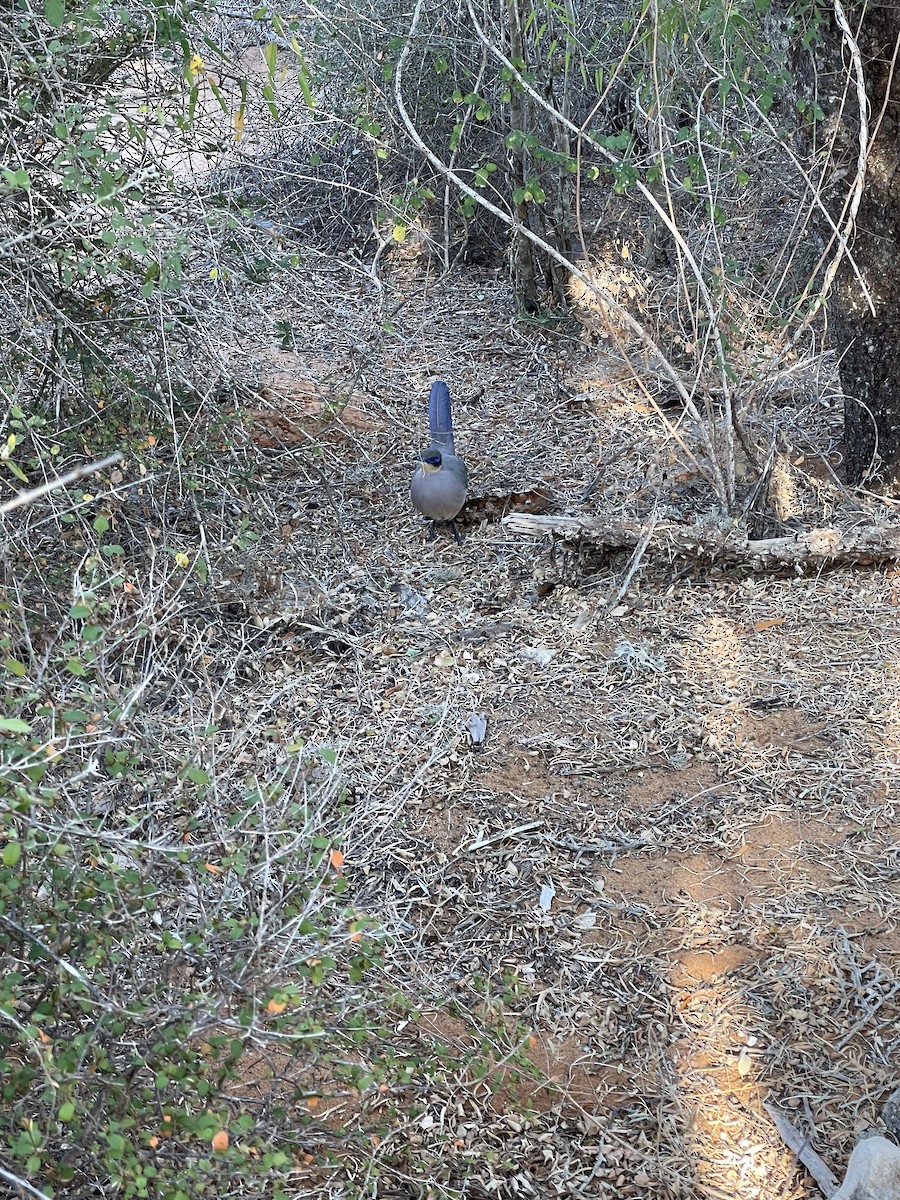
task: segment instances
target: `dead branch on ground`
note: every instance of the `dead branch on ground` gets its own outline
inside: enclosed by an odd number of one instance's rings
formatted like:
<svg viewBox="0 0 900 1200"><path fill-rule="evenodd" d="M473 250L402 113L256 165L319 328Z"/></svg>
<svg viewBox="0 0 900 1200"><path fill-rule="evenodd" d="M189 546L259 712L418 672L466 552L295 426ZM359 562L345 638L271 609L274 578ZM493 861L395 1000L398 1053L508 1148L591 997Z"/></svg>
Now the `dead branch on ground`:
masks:
<svg viewBox="0 0 900 1200"><path fill-rule="evenodd" d="M831 528L820 528L797 532L786 536L756 540L749 539L737 525L657 523L650 529L638 521L608 521L601 519L512 513L502 520L507 532L529 536L552 536L568 542L577 542L613 550L634 548L645 539L649 552L670 558L683 557L748 564L757 569L799 566L838 565L866 565L880 561L900 559L900 525L867 526L843 531Z"/></svg>

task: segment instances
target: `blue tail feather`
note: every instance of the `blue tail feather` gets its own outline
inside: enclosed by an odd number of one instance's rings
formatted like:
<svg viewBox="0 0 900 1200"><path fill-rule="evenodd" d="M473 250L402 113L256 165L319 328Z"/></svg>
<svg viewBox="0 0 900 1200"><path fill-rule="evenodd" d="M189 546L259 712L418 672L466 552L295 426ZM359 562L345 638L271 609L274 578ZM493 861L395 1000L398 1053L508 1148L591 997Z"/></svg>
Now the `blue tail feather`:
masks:
<svg viewBox="0 0 900 1200"><path fill-rule="evenodd" d="M450 393L447 384L442 381L437 381L432 384L429 399L429 425L431 444L454 453L454 445Z"/></svg>

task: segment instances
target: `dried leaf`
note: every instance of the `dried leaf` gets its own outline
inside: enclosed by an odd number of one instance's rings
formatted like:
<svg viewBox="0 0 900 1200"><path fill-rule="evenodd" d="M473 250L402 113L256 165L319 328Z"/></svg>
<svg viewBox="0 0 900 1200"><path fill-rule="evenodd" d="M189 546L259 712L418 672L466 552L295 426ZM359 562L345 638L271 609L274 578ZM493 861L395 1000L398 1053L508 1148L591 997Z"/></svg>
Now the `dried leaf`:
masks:
<svg viewBox="0 0 900 1200"><path fill-rule="evenodd" d="M776 618L766 619L756 622L753 627L755 632L762 632L775 627L782 626L785 622L785 617L778 617Z"/></svg>
<svg viewBox="0 0 900 1200"><path fill-rule="evenodd" d="M528 646L520 649L519 652L520 657L537 665L542 666L546 666L551 662L554 657L556 652L549 648L541 646Z"/></svg>

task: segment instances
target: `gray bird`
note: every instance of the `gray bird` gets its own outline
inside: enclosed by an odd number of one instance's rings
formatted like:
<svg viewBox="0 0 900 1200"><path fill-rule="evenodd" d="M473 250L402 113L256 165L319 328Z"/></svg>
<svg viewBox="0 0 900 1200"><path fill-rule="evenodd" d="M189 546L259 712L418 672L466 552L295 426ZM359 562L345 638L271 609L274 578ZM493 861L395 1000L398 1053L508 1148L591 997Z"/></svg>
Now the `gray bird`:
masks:
<svg viewBox="0 0 900 1200"><path fill-rule="evenodd" d="M411 499L414 507L432 523L429 538L434 537L437 523L450 523L456 540L460 540L455 521L467 498L467 470L462 460L455 455L450 396L447 384L439 380L432 385L429 400L429 422L431 445L421 456L411 482Z"/></svg>

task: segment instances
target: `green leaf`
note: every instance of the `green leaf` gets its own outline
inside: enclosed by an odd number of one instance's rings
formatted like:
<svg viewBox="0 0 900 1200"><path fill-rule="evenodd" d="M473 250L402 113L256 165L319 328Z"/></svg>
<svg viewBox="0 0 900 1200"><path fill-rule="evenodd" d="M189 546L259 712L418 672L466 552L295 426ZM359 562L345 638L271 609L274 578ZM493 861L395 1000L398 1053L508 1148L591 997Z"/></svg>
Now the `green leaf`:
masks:
<svg viewBox="0 0 900 1200"><path fill-rule="evenodd" d="M71 674L81 677L85 676L87 674L87 670L83 664L78 660L72 657L66 664L66 667Z"/></svg>
<svg viewBox="0 0 900 1200"><path fill-rule="evenodd" d="M32 733L32 726L23 720L16 718L0 718L0 732L18 733L27 735Z"/></svg>
<svg viewBox="0 0 900 1200"><path fill-rule="evenodd" d="M123 1136L117 1133L110 1133L106 1135L106 1139L110 1156L114 1158L121 1157L124 1152L126 1146L126 1142Z"/></svg>
<svg viewBox="0 0 900 1200"><path fill-rule="evenodd" d="M209 783L209 776L207 772L199 768L193 767L188 767L185 772L185 776L192 782L199 785L205 785Z"/></svg>
<svg viewBox="0 0 900 1200"><path fill-rule="evenodd" d="M292 37L290 41L291 47L298 61L298 82L305 101L310 111L316 108L316 102L311 87L311 79L309 70L296 37Z"/></svg>
<svg viewBox="0 0 900 1200"><path fill-rule="evenodd" d="M268 42L264 48L263 53L268 70L270 78L274 78L275 71L277 64L277 45L273 42Z"/></svg>
<svg viewBox="0 0 900 1200"><path fill-rule="evenodd" d="M18 863L21 857L22 847L18 841L11 841L6 844L3 850L2 857L2 862L5 867L15 867Z"/></svg>
<svg viewBox="0 0 900 1200"><path fill-rule="evenodd" d="M227 101L221 89L216 82L212 75L206 75L206 81L223 112L228 112L228 106Z"/></svg>
<svg viewBox="0 0 900 1200"><path fill-rule="evenodd" d="M27 671L27 667L21 661L9 658L4 661L5 668L12 674L18 677L22 677L26 675Z"/></svg>
<svg viewBox="0 0 900 1200"><path fill-rule="evenodd" d="M72 1121L75 1115L75 1105L70 1102L62 1104L58 1111L58 1117L63 1123Z"/></svg>
<svg viewBox="0 0 900 1200"><path fill-rule="evenodd" d="M28 482L27 476L24 473L17 465L8 459L5 462L6 467L10 470L13 475L23 483L27 484Z"/></svg>
<svg viewBox="0 0 900 1200"><path fill-rule="evenodd" d="M31 188L31 181L27 170L19 169L14 171L8 168L3 168L3 175L7 185L12 189L21 189L27 191Z"/></svg>
<svg viewBox="0 0 900 1200"><path fill-rule="evenodd" d="M93 522L93 529L99 534L104 534L109 530L110 523L107 517L101 514L96 517Z"/></svg>
<svg viewBox="0 0 900 1200"><path fill-rule="evenodd" d="M64 0L45 0L44 5L44 11L46 19L53 28L60 28L65 20L65 5Z"/></svg>

